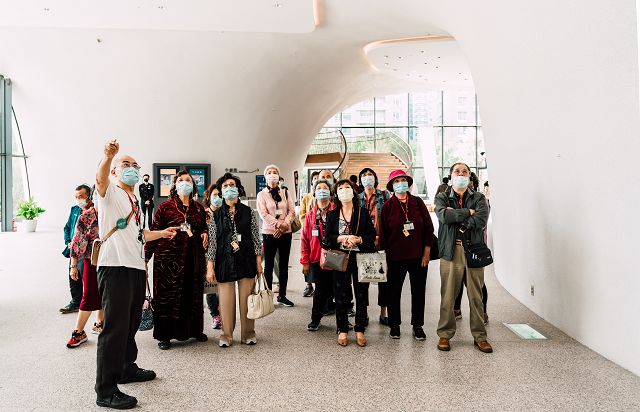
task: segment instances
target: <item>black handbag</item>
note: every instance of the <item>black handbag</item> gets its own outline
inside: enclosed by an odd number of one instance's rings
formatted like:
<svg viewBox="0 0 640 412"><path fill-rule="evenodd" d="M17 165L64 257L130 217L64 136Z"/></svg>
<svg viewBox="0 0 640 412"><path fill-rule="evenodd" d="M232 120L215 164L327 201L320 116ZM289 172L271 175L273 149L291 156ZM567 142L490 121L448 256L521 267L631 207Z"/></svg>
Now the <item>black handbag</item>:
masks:
<svg viewBox="0 0 640 412"><path fill-rule="evenodd" d="M468 241L464 243L464 249L468 268L482 268L487 266L493 263L493 258L490 250L485 243L472 244Z"/></svg>
<svg viewBox="0 0 640 412"><path fill-rule="evenodd" d="M141 331L145 331L153 329L154 325L154 319L151 293L148 280L148 273L147 275L146 285L147 289L147 295L143 304L142 311L141 321L138 330Z"/></svg>

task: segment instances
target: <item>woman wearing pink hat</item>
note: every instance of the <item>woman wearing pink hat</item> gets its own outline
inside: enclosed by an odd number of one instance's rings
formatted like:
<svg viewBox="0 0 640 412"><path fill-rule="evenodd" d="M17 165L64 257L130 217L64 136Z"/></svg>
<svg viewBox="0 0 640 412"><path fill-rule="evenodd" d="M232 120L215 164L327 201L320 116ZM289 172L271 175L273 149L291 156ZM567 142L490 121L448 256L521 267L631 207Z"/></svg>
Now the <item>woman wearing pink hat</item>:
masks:
<svg viewBox="0 0 640 412"><path fill-rule="evenodd" d="M423 329L424 320L427 268L429 261L430 251L436 240L432 221L423 200L408 193L414 180L402 170L396 170L390 173L386 188L395 194L382 207L379 231L380 249L385 249L388 266L388 278L389 300L388 312L391 339L400 339L400 327L401 321L400 306L403 284L408 271L410 279L412 302L412 315L413 337L418 340L425 340L426 336Z"/></svg>

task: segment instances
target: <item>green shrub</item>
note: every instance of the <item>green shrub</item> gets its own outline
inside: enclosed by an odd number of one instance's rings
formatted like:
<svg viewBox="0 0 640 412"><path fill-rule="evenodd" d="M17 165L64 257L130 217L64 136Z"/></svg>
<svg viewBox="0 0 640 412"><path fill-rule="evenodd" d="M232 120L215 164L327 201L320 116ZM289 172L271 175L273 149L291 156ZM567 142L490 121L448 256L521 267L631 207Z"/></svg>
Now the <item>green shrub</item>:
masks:
<svg viewBox="0 0 640 412"><path fill-rule="evenodd" d="M17 217L23 218L27 220L32 220L36 218L41 214L45 212L45 209L39 207L33 199L32 199L18 203L17 208Z"/></svg>

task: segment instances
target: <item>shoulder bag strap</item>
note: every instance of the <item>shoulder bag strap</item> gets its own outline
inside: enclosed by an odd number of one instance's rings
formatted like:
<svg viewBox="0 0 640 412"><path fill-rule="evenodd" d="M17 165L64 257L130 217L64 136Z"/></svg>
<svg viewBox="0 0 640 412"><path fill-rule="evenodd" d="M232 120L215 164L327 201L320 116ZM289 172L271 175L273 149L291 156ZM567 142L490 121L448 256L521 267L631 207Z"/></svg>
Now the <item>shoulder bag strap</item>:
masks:
<svg viewBox="0 0 640 412"><path fill-rule="evenodd" d="M105 241L118 230L118 226L114 226L101 241L103 242ZM133 215L134 211L132 209L131 211L127 217L127 225Z"/></svg>

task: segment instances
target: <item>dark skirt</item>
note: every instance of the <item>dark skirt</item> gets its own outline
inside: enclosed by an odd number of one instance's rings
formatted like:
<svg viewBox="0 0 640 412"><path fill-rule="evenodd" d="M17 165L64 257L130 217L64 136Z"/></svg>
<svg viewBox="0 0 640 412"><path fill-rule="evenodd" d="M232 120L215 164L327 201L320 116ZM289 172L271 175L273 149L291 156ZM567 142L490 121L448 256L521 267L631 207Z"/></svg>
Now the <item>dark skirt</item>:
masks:
<svg viewBox="0 0 640 412"><path fill-rule="evenodd" d="M84 258L84 265L82 280L83 284L83 292L79 310L84 311L93 311L102 309L101 302L101 297L98 290L97 277L97 267L92 265L90 259Z"/></svg>

